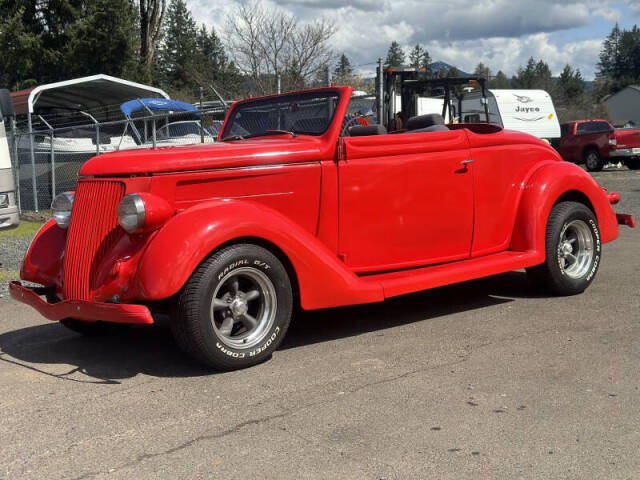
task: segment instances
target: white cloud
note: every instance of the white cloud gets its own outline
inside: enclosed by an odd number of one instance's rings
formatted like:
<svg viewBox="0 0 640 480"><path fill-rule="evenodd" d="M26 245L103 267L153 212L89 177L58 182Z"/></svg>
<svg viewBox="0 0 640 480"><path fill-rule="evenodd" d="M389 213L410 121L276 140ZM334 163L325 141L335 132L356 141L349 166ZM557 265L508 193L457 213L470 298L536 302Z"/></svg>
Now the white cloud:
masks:
<svg viewBox="0 0 640 480"><path fill-rule="evenodd" d="M592 39L583 39L585 33L596 17L614 23L620 16L621 3L605 0L446 0L352 0L347 3L339 0L263 0L265 4L274 8L283 8L299 16L302 21L314 20L322 16L330 18L339 28L332 42L336 52L345 52L355 65L370 64L385 54L391 41L398 41L407 51L418 42L426 46L434 60L442 60L466 71L472 70L480 60L495 71L499 69L511 76L530 56L547 61L554 73L559 73L566 63L581 69L586 78L593 77L603 35L594 34ZM196 20L212 25L222 32L225 16L233 13L237 0L213 2L206 0L187 0ZM583 33L581 40L560 41L557 32L570 32L580 29ZM629 8L640 13L640 0L624 0ZM373 71L374 66L364 65L363 70ZM561 38L572 38L570 33Z"/></svg>
<svg viewBox="0 0 640 480"><path fill-rule="evenodd" d="M593 12L592 11L593 16L599 17L611 23L620 22L622 15L619 9L608 7L596 8Z"/></svg>

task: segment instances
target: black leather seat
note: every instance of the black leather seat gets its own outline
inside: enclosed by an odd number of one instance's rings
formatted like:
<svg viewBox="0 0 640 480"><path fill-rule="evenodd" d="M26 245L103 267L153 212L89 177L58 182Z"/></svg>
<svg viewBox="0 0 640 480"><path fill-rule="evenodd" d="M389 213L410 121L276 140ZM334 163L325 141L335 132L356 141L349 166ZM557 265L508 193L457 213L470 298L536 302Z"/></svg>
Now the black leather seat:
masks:
<svg viewBox="0 0 640 480"><path fill-rule="evenodd" d="M362 126L362 125L353 126L348 128L349 136L355 137L357 136L361 136L382 135L387 134L387 130L383 126L375 124L375 125Z"/></svg>
<svg viewBox="0 0 640 480"><path fill-rule="evenodd" d="M428 114L412 117L408 121L408 133L436 132L439 131L447 131L450 129L445 124L443 117L439 114Z"/></svg>

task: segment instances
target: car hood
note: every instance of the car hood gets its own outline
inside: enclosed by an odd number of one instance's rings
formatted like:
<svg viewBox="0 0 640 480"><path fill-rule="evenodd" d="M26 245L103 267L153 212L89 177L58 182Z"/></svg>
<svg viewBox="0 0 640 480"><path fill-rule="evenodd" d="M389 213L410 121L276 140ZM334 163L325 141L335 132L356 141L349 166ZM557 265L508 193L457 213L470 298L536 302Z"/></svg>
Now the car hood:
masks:
<svg viewBox="0 0 640 480"><path fill-rule="evenodd" d="M244 140L221 142L213 144L137 149L104 154L92 158L83 165L79 172L79 176L119 176L204 170L223 168L233 168L251 166L318 161L333 154L322 137L300 136L294 138L288 136L262 137Z"/></svg>

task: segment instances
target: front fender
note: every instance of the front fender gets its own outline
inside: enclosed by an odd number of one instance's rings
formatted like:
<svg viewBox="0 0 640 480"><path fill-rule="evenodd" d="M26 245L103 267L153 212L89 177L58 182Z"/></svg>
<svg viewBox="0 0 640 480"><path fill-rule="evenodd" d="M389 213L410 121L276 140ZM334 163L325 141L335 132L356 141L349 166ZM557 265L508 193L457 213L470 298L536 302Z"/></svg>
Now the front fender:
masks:
<svg viewBox="0 0 640 480"><path fill-rule="evenodd" d="M544 165L534 173L523 188L524 189L519 206L510 249L514 251L537 251L541 264L545 259L545 238L547 221L551 210L560 197L570 192L578 192L587 197L593 208L598 221L601 235L601 242L605 243L615 240L618 235L618 223L614 212L605 193L592 176L573 163L565 162L558 162Z"/></svg>
<svg viewBox="0 0 640 480"><path fill-rule="evenodd" d="M137 291L142 300L158 300L167 298L177 293L187 281L199 264L217 248L234 240L250 237L262 239L275 245L287 256L293 266L298 282L301 304L304 309L313 309L380 301L384 299L382 288L379 284L364 282L344 266L332 252L313 235L282 214L268 207L251 201L239 200L216 200L199 204L173 217L159 230L146 249L139 264L137 275Z"/></svg>
<svg viewBox="0 0 640 480"><path fill-rule="evenodd" d="M49 219L40 229L32 241L30 246L26 254L21 268L20 279L40 284L48 287L59 283L63 256L66 242L67 231L59 227L53 219Z"/></svg>

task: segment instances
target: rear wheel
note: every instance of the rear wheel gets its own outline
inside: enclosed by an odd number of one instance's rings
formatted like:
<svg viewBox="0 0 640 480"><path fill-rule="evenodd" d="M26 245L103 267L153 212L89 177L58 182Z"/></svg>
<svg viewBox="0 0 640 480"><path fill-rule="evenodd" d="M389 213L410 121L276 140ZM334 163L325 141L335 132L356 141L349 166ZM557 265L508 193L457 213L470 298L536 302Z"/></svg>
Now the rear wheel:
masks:
<svg viewBox="0 0 640 480"><path fill-rule="evenodd" d="M640 158L633 158L625 161L625 164L629 170L636 170L640 169Z"/></svg>
<svg viewBox="0 0 640 480"><path fill-rule="evenodd" d="M592 148L586 151L584 155L584 160L588 171L600 171L604 168L604 163L597 149Z"/></svg>
<svg viewBox="0 0 640 480"><path fill-rule="evenodd" d="M599 229L596 218L592 211L582 204L575 202L564 202L555 206L552 210L547 223L546 236L546 259L544 264L526 270L531 278L543 288L557 295L573 295L583 292L593 280L597 272L601 259L601 245Z"/></svg>
<svg viewBox="0 0 640 480"><path fill-rule="evenodd" d="M234 370L250 366L268 359L284 338L291 319L293 304L293 294L290 280L285 268L275 255L261 247L249 244L241 244L228 247L214 254L201 264L178 295L173 307L171 323L172 332L179 346L196 360L219 370Z"/></svg>

